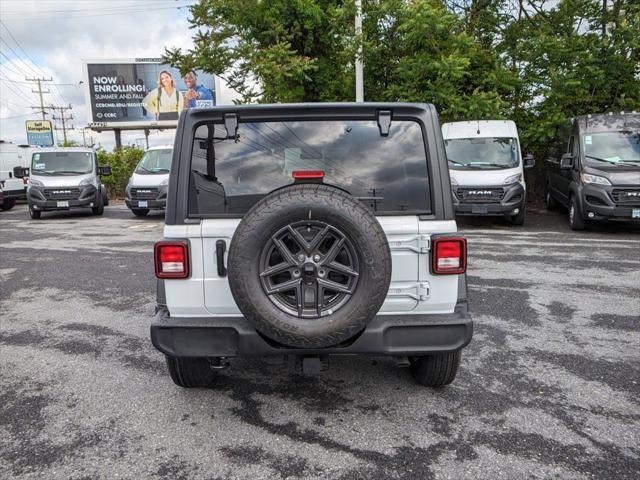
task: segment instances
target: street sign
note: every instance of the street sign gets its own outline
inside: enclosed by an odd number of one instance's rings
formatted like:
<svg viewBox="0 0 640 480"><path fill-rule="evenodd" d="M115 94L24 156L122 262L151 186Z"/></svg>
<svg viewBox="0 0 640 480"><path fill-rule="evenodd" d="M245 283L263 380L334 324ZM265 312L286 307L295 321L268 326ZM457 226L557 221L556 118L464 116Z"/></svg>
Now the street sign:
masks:
<svg viewBox="0 0 640 480"><path fill-rule="evenodd" d="M30 145L37 146L44 146L46 147L54 145L53 129L52 122L48 120L26 120L27 143Z"/></svg>

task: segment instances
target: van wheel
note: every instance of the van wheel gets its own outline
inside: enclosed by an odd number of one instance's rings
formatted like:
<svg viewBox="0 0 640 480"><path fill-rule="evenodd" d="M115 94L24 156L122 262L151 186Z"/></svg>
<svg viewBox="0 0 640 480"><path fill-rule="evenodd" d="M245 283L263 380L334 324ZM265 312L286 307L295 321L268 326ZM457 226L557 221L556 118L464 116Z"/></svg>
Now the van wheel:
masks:
<svg viewBox="0 0 640 480"><path fill-rule="evenodd" d="M185 388L207 388L212 386L216 376L215 372L211 370L209 362L207 358L197 358L175 357L166 356L166 361L169 374L174 383L179 386Z"/></svg>
<svg viewBox="0 0 640 480"><path fill-rule="evenodd" d="M550 211L555 210L557 209L559 205L556 199L551 195L550 187L548 184L545 197L545 201L546 209Z"/></svg>
<svg viewBox="0 0 640 480"><path fill-rule="evenodd" d="M98 203L96 207L92 207L92 212L93 214L98 216L103 214L104 210L104 199L101 192L99 192L98 197Z"/></svg>
<svg viewBox="0 0 640 480"><path fill-rule="evenodd" d="M454 351L456 352L434 354L410 358L411 370L415 380L419 383L425 386L438 388L449 384L453 382L456 376L461 357L461 350Z"/></svg>
<svg viewBox="0 0 640 480"><path fill-rule="evenodd" d="M508 219L512 225L520 226L524 225L526 213L526 210L524 206L523 206L519 213L516 215L512 215L508 216Z"/></svg>
<svg viewBox="0 0 640 480"><path fill-rule="evenodd" d="M141 217L145 217L149 213L149 209L131 209L133 214L136 216Z"/></svg>
<svg viewBox="0 0 640 480"><path fill-rule="evenodd" d="M570 228L575 231L580 231L585 229L585 221L582 217L582 214L579 207L575 196L572 196L571 198L569 210L569 220Z"/></svg>
<svg viewBox="0 0 640 480"><path fill-rule="evenodd" d="M31 219L40 219L41 217L42 212L33 210L31 205L29 203L29 212Z"/></svg>
<svg viewBox="0 0 640 480"><path fill-rule="evenodd" d="M17 201L13 198L6 198L8 199L4 199L2 204L0 205L0 209L4 211L12 209L15 205Z"/></svg>

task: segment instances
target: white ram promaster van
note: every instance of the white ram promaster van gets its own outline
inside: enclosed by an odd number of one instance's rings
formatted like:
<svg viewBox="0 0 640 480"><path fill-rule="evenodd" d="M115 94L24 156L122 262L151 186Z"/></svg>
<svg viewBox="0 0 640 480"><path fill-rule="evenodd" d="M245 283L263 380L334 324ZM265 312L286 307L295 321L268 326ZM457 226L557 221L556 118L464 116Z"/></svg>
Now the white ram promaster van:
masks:
<svg viewBox="0 0 640 480"><path fill-rule="evenodd" d="M81 208L91 208L94 215L102 215L107 199L106 189L101 180L101 175L111 175L111 166L98 167L95 150L88 148L48 148L39 150L32 155L31 170L27 192L27 197L31 219L39 219L43 211L54 211Z"/></svg>
<svg viewBox="0 0 640 480"><path fill-rule="evenodd" d="M30 153L32 150L29 145L20 145L0 140L0 209L7 210L13 208L17 200L24 200L26 197L26 176L28 172L28 167L30 160Z"/></svg>
<svg viewBox="0 0 640 480"><path fill-rule="evenodd" d="M158 146L149 148L140 161L131 177L125 190L125 201L128 208L137 216L146 216L151 209L165 210L173 147L171 146Z"/></svg>
<svg viewBox="0 0 640 480"><path fill-rule="evenodd" d="M513 225L522 225L525 219L526 189L523 172L523 168L532 168L535 163L532 155L528 155L523 159L521 154L518 134L515 122L507 120L489 120L446 123L442 126L443 135L449 168L456 215L504 215Z"/></svg>

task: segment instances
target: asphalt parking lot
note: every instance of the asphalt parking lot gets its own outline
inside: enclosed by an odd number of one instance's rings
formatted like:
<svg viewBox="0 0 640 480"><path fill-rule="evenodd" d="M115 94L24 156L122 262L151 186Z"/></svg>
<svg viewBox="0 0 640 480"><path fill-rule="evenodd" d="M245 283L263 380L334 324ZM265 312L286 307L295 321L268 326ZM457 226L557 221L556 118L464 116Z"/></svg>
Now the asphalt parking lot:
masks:
<svg viewBox="0 0 640 480"><path fill-rule="evenodd" d="M316 379L298 376L289 363L270 360L239 360L221 374L216 389L186 391L175 386L166 373L162 355L151 347L148 330L154 307L154 279L151 246L162 234L162 214L138 219L122 206L108 206L102 218L80 213L45 215L41 221L30 221L24 204L0 215L0 478L253 479L606 478L640 478L640 229L621 226L600 231L570 232L563 213L531 214L525 228L511 227L499 220L466 219L461 225L469 240L469 302L476 323L474 340L465 351L457 381L443 390L430 390L414 384L407 370L396 368L391 359L333 358L329 370Z"/></svg>

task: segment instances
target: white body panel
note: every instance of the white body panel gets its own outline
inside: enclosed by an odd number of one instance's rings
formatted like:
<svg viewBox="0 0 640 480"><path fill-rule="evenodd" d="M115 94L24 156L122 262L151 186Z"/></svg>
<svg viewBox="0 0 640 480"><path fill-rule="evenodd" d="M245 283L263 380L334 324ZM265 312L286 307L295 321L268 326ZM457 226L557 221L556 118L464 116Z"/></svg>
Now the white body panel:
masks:
<svg viewBox="0 0 640 480"><path fill-rule="evenodd" d="M0 141L0 180L5 180L13 178L13 169L16 167L20 167L29 168L31 161L31 154L35 149L31 147L23 145L19 145L7 142Z"/></svg>
<svg viewBox="0 0 640 480"><path fill-rule="evenodd" d="M168 181L169 177L169 173L155 174L138 174L134 172L130 178L129 183L131 187L159 187L163 182Z"/></svg>
<svg viewBox="0 0 640 480"><path fill-rule="evenodd" d="M478 138L515 138L518 143L519 164L513 168L494 170L465 170L449 169L452 184L462 186L501 186L507 178L519 173L523 174L523 164L517 128L514 122L509 120L486 120L482 121L470 121L446 123L442 125L443 140ZM520 184L526 189L523 175Z"/></svg>
<svg viewBox="0 0 640 480"><path fill-rule="evenodd" d="M404 216L385 216L377 217L387 236L392 256L392 277L388 295L379 314L452 313L458 297L458 275L432 276L429 267L431 238L432 234L452 233L457 231L455 221L419 221L416 215ZM164 239L189 239L191 277L186 280L165 280L165 290L167 305L172 316L186 317L217 316L242 316L231 294L227 276L218 276L216 257L216 242L223 239L228 247L241 219L205 219L198 224L165 226ZM225 253L225 266L227 261Z"/></svg>
<svg viewBox="0 0 640 480"><path fill-rule="evenodd" d="M158 187L167 183L169 178L169 173L143 174L138 174L134 172L129 180L129 185L132 187ZM172 150L174 146L168 145L158 146L151 147L146 151L161 150Z"/></svg>

